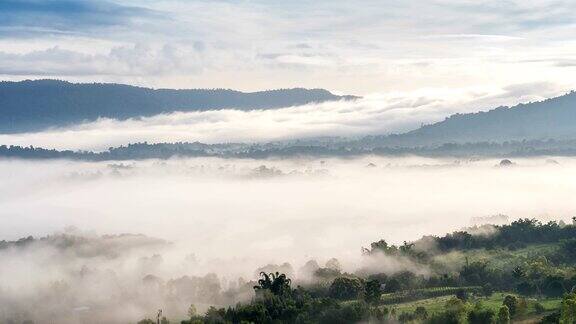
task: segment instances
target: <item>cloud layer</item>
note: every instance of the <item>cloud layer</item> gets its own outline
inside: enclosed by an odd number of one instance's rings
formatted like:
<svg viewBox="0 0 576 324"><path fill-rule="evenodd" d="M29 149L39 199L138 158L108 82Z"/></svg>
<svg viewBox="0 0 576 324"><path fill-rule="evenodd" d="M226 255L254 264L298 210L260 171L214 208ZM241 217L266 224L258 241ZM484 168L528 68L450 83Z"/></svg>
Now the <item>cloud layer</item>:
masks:
<svg viewBox="0 0 576 324"><path fill-rule="evenodd" d="M413 267L413 263L402 259L361 257L360 248L380 239L395 243L458 229L491 215L506 214L511 220L521 217L534 217L544 220L569 220L574 213L576 162L573 158L558 158L556 165L543 159L517 159L515 167L497 168L498 160L453 161L440 159L367 157L346 160L245 160L208 158L141 161L121 164L60 161L42 161L0 160L0 240L13 240L30 235L41 237L72 226L77 229L64 233L81 237L52 237L56 244L40 241L26 249L0 249L3 265L0 269L0 315L17 319L65 323L92 322L123 323L134 322L160 308L173 320L183 318L191 302L202 312L210 305L231 305L251 297L252 287L245 280L256 279L255 269L264 265L289 262L300 277L300 267L311 259L323 264L332 257L338 258L344 271L352 272L361 268L368 271L389 273ZM167 246L164 242L139 236L110 236L98 238L97 234L139 233L173 242ZM226 288L241 286L240 276L244 278L244 290ZM261 172L263 164L275 174ZM426 274L428 270L419 266L416 272Z"/></svg>
<svg viewBox="0 0 576 324"><path fill-rule="evenodd" d="M7 79L51 77L80 81L114 81L160 87L222 87L251 90L300 86L317 87L357 94L387 91L411 91L422 87L501 86L522 82L548 81L566 83L574 87L572 62L576 53L573 12L576 8L573 1L551 0L534 2L518 1L458 1L448 0L426 1L297 1L286 3L275 1L212 1L146 0L112 1L25 0L3 2L0 12L0 76Z"/></svg>
<svg viewBox="0 0 576 324"><path fill-rule="evenodd" d="M123 121L104 119L67 128L56 129L35 133L13 134L0 134L0 143L7 145L32 146L61 149L104 150L111 146L117 146L137 142L191 142L198 141L208 143L235 142L261 142L279 140L328 136L361 136L375 134L399 133L417 128L423 123L429 123L439 121L453 113L490 109L499 106L539 100L561 94L563 89L555 84L535 83L533 84L520 84L500 89L492 87L483 88L453 89L432 88L411 92L399 92L369 96L356 101L331 102L271 110L240 111L232 109L200 112L176 113ZM544 98L533 93L545 94Z"/></svg>
<svg viewBox="0 0 576 324"><path fill-rule="evenodd" d="M574 160L569 158L557 159L559 164L546 163L546 159L515 159L517 167L503 169L494 167L499 160L454 163L450 160L437 159L365 157L351 160L277 160L263 161L199 158L159 162L145 161L120 165L104 163L0 161L3 179L1 187L0 214L3 224L0 235L4 239L16 239L30 234L44 235L71 225L101 233L141 233L175 242L186 243L199 257L208 258L212 255L233 258L256 258L260 262L282 262L282 251L300 259L312 255L325 257L358 256L359 246L383 237L397 242L468 225L471 218L502 213L513 217L570 217L573 213L573 205L556 203L569 200L576 189L572 181ZM272 176L257 171L262 164L280 171L283 175ZM375 168L365 167L370 162L376 164Z"/></svg>

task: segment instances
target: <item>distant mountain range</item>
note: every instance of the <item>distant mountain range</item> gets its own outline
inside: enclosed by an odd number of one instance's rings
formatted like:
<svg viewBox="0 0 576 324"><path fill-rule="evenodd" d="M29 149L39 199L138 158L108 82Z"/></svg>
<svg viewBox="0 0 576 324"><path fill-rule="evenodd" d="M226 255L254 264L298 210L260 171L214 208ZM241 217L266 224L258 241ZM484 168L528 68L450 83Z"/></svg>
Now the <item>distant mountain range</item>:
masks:
<svg viewBox="0 0 576 324"><path fill-rule="evenodd" d="M500 143L508 141L553 139L560 140L576 139L576 92L571 92L562 96L534 103L522 104L512 107L500 107L489 111L465 114L455 114L438 123L423 126L418 129L406 133L386 136L376 136L364 139L367 145L371 140L374 146L408 146L406 147L437 145L448 143L459 143L492 142Z"/></svg>
<svg viewBox="0 0 576 324"><path fill-rule="evenodd" d="M99 153L46 150L39 148L10 147L0 146L0 156L32 158L69 158L87 160L113 160L157 158L169 158L173 156L210 156L259 158L301 156L348 156L368 154L393 155L409 154L439 156L443 155L460 156L497 156L576 155L576 92L571 92L562 96L537 102L508 107L501 107L484 112L453 115L438 123L427 125L403 134L368 136L361 138L342 138L330 137L256 144L237 143L233 144L171 143L152 144L140 143L115 148ZM335 100L349 100L357 98L352 96L336 96L325 90L292 89L245 93L229 90L156 90L116 84L72 84L65 81L42 81L0 82L0 132L17 132L105 117L121 119L158 114L162 112L219 109L233 107L237 109L264 109Z"/></svg>
<svg viewBox="0 0 576 324"><path fill-rule="evenodd" d="M248 93L224 89L189 89L185 90L163 89L154 89L118 84L104 84L100 83L80 84L54 80L34 80L36 81L0 82L0 133L12 133L42 130L49 127L64 126L85 121L93 121L101 117L113 118L121 120L136 117L149 116L177 111L198 111L231 108L246 110L259 109L268 109L301 105L310 103L340 100L349 100L357 98L353 96L337 96L324 89L306 89L300 88L273 90Z"/></svg>

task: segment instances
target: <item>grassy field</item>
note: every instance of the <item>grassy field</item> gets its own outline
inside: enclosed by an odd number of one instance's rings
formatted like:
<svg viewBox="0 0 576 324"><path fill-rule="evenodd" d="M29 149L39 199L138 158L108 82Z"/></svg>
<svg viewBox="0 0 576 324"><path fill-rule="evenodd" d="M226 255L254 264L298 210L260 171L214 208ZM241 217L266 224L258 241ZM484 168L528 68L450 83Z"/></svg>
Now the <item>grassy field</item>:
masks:
<svg viewBox="0 0 576 324"><path fill-rule="evenodd" d="M441 287L425 288L412 290L393 293L385 294L381 295L381 300L382 304L394 304L417 300L426 299L430 299L435 297L446 296L451 296L455 294L458 290L463 290L469 293L477 293L481 291L481 286L467 286L465 287Z"/></svg>
<svg viewBox="0 0 576 324"><path fill-rule="evenodd" d="M490 267L512 271L514 267L536 257L550 254L558 249L558 244L535 244L516 250L500 249L487 250L485 249L471 250L465 252L459 251L443 254L434 259L433 263L447 269L453 268L455 270L459 269L467 262L472 262L479 261L488 263ZM425 307L429 314L444 311L446 302L455 296L448 291L444 296L422 294L421 299L414 301L401 302L401 299L394 300L395 294L383 295L383 304L386 304L386 300L389 300L388 305L381 306L391 309L395 309L396 314L411 313L418 307ZM544 314L547 314L560 308L561 298L543 298L539 299L531 298L527 298L527 308L525 314L515 320L515 322L529 322L535 319L541 318L543 314L536 314L535 305L539 302L544 308ZM493 294L489 297L476 297L473 295L480 295L472 292L469 302L473 305L480 302L484 308L489 308L497 313L502 305L505 296L514 293L498 292Z"/></svg>
<svg viewBox="0 0 576 324"><path fill-rule="evenodd" d="M391 309L396 309L396 313L399 314L407 312L413 312L417 307L422 306L426 308L429 313L439 312L443 310L445 303L454 296L441 296L443 297L438 297L426 299L405 303L395 304L385 306Z"/></svg>
<svg viewBox="0 0 576 324"><path fill-rule="evenodd" d="M429 313L433 313L443 311L445 303L454 296L444 296L440 297L430 298L411 302L388 305L385 307L396 309L396 314L401 314L407 312L413 312L417 307L422 306L426 308ZM495 293L489 297L483 297L471 298L470 301L473 304L477 302L483 303L484 307L492 309L497 312L501 306L504 299L508 293ZM534 299L527 299L528 303L528 307L527 314L535 314L534 304L538 302L543 305L546 311L551 311L559 308L561 302L561 298L556 298L554 299L542 299L538 300Z"/></svg>

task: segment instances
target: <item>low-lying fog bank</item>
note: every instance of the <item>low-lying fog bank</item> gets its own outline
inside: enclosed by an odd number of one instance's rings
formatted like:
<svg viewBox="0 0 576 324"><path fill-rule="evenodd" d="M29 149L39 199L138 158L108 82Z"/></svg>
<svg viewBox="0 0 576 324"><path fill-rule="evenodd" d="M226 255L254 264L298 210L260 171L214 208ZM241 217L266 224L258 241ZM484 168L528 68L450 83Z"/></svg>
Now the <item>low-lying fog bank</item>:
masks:
<svg viewBox="0 0 576 324"><path fill-rule="evenodd" d="M122 120L102 118L95 121L48 129L36 132L8 134L0 134L0 143L8 145L33 146L46 148L99 151L127 143L142 142L180 142L199 141L205 143L244 142L261 142L330 136L358 136L400 133L416 129L421 125L440 121L454 113L477 112L480 108L485 109L541 100L563 94L567 90L563 87L542 83L500 87L426 88L413 91L377 93L355 100L333 101L281 108L260 110L224 109L188 112L177 112Z"/></svg>
<svg viewBox="0 0 576 324"><path fill-rule="evenodd" d="M392 272L410 268L411 264L402 260L363 258L360 248L382 238L394 243L416 239L425 234L440 234L487 220L486 216L505 214L511 218L568 219L574 215L576 160L567 158L515 160L500 166L500 160L457 161L437 159L364 157L350 160L276 160L184 159L111 163L85 163L65 161L35 162L15 160L0 160L0 239L13 240L32 235L36 238L52 235L47 238L0 245L0 304L2 317L40 320L44 315L57 322L91 321L86 318L108 321L129 322L152 314L159 307L171 314L183 315L192 302L201 310L210 304L225 305L252 298L251 281L256 279L257 269L268 264L283 265L280 269L301 282L309 279L310 267L329 265L351 272L362 268L377 272ZM502 221L497 216L490 221Z"/></svg>

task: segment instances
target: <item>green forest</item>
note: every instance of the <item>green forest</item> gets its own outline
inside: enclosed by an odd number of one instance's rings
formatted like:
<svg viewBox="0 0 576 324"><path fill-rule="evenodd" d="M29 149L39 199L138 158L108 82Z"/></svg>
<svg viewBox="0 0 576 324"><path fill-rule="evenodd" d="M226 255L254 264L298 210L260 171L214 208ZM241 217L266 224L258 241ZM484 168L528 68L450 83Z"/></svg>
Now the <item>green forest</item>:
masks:
<svg viewBox="0 0 576 324"><path fill-rule="evenodd" d="M364 255L400 258L413 262L416 271L401 271L390 274L359 270L354 273L343 272L336 259L314 270L315 283L304 285L296 284L285 273L261 271L259 281L250 283L255 294L251 301L224 308L212 307L200 314L194 304L189 307L188 318L175 322L183 324L218 323L509 323L576 323L576 217L571 225L561 221L544 223L533 219L522 219L500 226L485 225L451 233L444 236L426 236L416 241L395 245L389 244L383 239L361 249ZM139 324L160 322L165 324L175 321L158 313L158 318L142 319ZM431 269L428 274L419 274L416 269Z"/></svg>

